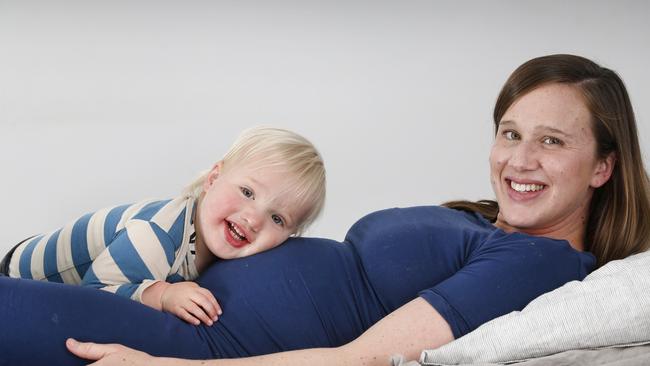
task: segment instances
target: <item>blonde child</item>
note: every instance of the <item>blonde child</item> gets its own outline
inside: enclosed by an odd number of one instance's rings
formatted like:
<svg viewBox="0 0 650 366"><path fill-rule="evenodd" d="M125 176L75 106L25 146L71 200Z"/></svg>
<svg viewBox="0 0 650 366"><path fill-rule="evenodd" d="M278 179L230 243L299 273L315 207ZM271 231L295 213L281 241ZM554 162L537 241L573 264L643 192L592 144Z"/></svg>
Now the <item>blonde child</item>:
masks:
<svg viewBox="0 0 650 366"><path fill-rule="evenodd" d="M190 323L212 325L221 313L221 308L212 293L192 281L216 259L230 259L252 255L276 247L292 235L299 235L321 212L325 197L325 169L320 154L310 142L293 132L274 128L258 127L243 132L223 158L188 187L181 196L171 200L147 201L104 209L85 215L57 231L25 240L12 249L0 264L0 269L8 276L91 286L133 299L156 309L172 313Z"/></svg>

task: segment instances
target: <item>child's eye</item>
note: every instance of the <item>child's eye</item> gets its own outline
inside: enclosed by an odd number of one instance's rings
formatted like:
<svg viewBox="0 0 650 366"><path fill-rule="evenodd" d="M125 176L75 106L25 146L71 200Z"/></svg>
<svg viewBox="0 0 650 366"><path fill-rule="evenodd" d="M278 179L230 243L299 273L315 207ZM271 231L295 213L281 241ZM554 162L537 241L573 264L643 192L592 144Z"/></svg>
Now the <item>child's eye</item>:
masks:
<svg viewBox="0 0 650 366"><path fill-rule="evenodd" d="M502 133L502 134L506 140L516 140L520 138L520 135L516 132L511 130L507 130Z"/></svg>
<svg viewBox="0 0 650 366"><path fill-rule="evenodd" d="M284 225L284 221L282 217L276 214L273 214L271 217L274 223L282 226Z"/></svg>
<svg viewBox="0 0 650 366"><path fill-rule="evenodd" d="M562 140L559 139L555 137L547 136L545 137L544 137L542 141L544 144L551 145L561 145L563 144Z"/></svg>
<svg viewBox="0 0 650 366"><path fill-rule="evenodd" d="M243 195L248 198L253 198L253 191L248 188L244 187L240 187L240 190Z"/></svg>

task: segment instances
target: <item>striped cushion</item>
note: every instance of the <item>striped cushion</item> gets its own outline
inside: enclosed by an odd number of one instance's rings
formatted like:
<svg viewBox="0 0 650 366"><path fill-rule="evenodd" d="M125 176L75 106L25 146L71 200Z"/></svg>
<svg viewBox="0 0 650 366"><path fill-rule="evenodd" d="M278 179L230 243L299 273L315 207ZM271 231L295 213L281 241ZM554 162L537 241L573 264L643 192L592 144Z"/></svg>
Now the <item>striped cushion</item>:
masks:
<svg viewBox="0 0 650 366"><path fill-rule="evenodd" d="M423 365L451 365L467 363L506 363L544 356L570 350L630 346L650 343L650 251L611 262L591 274L581 282L573 281L534 300L520 312L516 311L490 321L469 334L451 343L434 350L424 350L419 361Z"/></svg>

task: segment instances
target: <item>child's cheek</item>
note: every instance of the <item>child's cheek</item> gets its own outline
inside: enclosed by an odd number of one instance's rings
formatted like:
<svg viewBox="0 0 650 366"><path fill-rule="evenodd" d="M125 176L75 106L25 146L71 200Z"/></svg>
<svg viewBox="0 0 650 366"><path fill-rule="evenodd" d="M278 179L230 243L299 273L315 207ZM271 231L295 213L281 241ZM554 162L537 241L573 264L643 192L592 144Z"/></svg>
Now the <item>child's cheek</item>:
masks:
<svg viewBox="0 0 650 366"><path fill-rule="evenodd" d="M241 208L244 203L244 198L239 195L227 195L229 196L224 196L220 202L215 202L215 209L222 211L229 211L229 213L236 212Z"/></svg>

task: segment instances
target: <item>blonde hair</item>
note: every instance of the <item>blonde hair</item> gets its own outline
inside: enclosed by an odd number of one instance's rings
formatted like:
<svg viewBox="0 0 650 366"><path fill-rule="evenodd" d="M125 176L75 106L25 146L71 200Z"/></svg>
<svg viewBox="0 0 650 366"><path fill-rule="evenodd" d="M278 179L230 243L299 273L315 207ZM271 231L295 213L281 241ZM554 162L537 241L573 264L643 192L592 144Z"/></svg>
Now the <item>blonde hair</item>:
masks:
<svg viewBox="0 0 650 366"><path fill-rule="evenodd" d="M221 160L224 171L241 164L249 164L253 163L257 166L283 169L294 178L294 182L290 187L296 200L296 206L304 208L304 212L297 224L295 230L296 235L302 234L309 225L314 222L323 210L326 193L326 174L323 160L320 154L312 143L302 136L290 131L282 129L262 126L258 126L245 130L241 133ZM199 198L203 190L203 185L211 170L206 170L195 180L186 187L184 193Z"/></svg>
<svg viewBox="0 0 650 366"><path fill-rule="evenodd" d="M493 118L496 132L499 123L508 108L519 98L536 88L549 83L560 83L573 86L581 92L592 117L592 128L597 144L597 156L603 159L612 153L615 157L615 166L608 182L595 190L591 203L588 220L585 230L585 249L590 251L596 256L599 265L647 250L650 246L650 183L642 158L633 109L623 81L614 71L600 66L588 59L573 55L559 54L540 57L528 61L515 70L503 86L495 106ZM498 212L498 205L492 201L482 201L475 203L464 201L446 202L447 207L477 212L494 221Z"/></svg>

